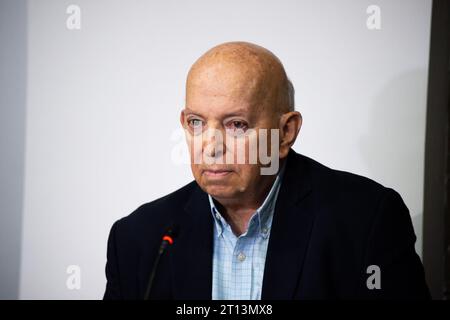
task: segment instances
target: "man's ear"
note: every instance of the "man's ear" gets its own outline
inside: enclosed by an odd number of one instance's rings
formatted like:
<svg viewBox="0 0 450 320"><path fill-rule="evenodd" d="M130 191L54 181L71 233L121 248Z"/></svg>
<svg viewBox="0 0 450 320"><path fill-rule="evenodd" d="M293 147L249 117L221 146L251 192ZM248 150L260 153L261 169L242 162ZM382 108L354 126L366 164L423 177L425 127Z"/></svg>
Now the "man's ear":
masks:
<svg viewBox="0 0 450 320"><path fill-rule="evenodd" d="M295 142L301 127L302 123L302 115L299 113L301 112L293 111L282 115L279 122L280 134L280 140L279 157L282 159L286 157L290 149Z"/></svg>
<svg viewBox="0 0 450 320"><path fill-rule="evenodd" d="M183 109L180 114L180 122L183 128L185 127L185 114L184 109Z"/></svg>

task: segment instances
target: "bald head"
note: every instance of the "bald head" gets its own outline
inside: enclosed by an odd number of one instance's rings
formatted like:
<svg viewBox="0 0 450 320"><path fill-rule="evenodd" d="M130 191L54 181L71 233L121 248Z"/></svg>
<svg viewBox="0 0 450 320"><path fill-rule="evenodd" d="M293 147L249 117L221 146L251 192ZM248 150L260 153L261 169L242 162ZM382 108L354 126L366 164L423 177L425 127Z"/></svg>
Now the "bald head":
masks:
<svg viewBox="0 0 450 320"><path fill-rule="evenodd" d="M200 94L218 96L225 96L230 99L243 100L260 108L280 114L294 110L294 89L288 78L281 62L272 52L260 46L245 42L229 42L217 46L209 50L196 61L189 71L186 84L186 102L188 106L192 96Z"/></svg>

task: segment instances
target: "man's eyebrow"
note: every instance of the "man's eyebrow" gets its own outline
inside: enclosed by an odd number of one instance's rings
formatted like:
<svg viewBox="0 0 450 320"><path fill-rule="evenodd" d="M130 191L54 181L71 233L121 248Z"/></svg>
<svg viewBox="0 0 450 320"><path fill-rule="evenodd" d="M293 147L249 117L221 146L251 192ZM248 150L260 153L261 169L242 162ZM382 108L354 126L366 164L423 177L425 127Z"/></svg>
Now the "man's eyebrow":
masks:
<svg viewBox="0 0 450 320"><path fill-rule="evenodd" d="M199 113L195 112L192 110L186 107L185 107L184 111L186 112L184 113L191 114L200 115Z"/></svg>
<svg viewBox="0 0 450 320"><path fill-rule="evenodd" d="M239 110L238 110L225 114L224 118L227 118L235 116L242 116L248 118L250 116L248 112Z"/></svg>
<svg viewBox="0 0 450 320"><path fill-rule="evenodd" d="M222 118L227 118L235 116L242 116L247 118L250 117L250 116L246 110L244 109L239 109L232 112L227 113L223 114ZM186 107L185 110L187 115L188 114L192 114L197 115L203 117L200 113L194 111Z"/></svg>

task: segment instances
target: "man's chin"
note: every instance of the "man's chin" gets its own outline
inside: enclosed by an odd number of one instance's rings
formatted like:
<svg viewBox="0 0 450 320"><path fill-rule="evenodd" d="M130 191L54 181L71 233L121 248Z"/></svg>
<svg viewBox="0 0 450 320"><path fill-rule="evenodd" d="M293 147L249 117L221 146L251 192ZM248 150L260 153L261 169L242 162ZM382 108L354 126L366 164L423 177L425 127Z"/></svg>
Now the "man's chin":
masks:
<svg viewBox="0 0 450 320"><path fill-rule="evenodd" d="M215 185L211 185L204 188L203 188L205 192L206 192L214 198L219 200L222 199L232 199L237 197L238 196L238 192L232 188L228 186Z"/></svg>

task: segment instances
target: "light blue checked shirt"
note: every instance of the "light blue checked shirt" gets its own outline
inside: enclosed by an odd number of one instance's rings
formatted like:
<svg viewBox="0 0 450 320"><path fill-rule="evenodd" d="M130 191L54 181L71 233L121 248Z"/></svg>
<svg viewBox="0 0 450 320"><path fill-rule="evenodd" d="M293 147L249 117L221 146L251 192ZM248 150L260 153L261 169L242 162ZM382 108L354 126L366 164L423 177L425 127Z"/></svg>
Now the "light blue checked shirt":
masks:
<svg viewBox="0 0 450 320"><path fill-rule="evenodd" d="M254 213L249 222L247 231L238 237L233 232L230 226L219 212L215 205L212 197L208 195L212 213L215 221L214 236L212 300L260 300L261 296L263 277L267 250L275 205L282 179L284 168L282 168L275 181L269 193L260 208Z"/></svg>

